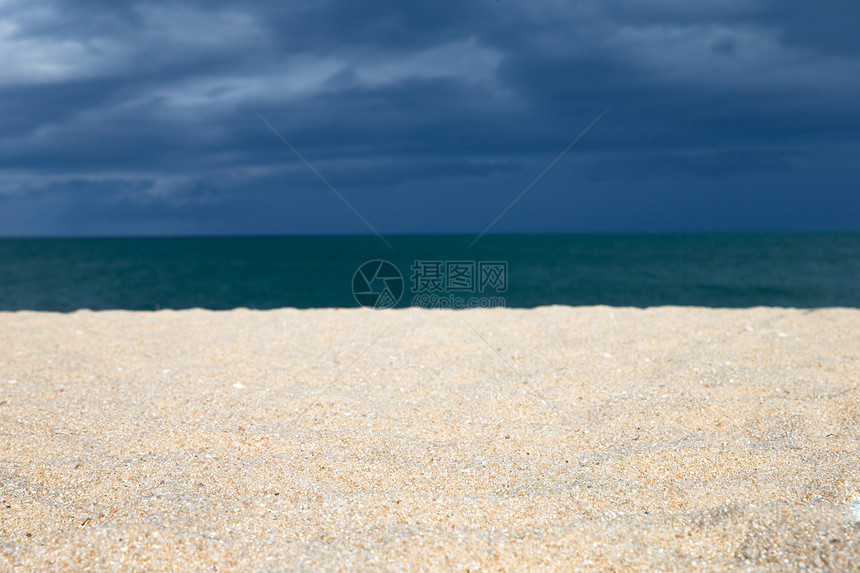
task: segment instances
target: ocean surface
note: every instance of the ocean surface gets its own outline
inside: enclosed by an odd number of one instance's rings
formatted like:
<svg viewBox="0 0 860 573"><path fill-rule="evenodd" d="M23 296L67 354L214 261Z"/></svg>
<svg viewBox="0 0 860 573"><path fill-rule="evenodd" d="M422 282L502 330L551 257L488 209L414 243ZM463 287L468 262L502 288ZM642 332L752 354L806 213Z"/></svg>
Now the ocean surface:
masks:
<svg viewBox="0 0 860 573"><path fill-rule="evenodd" d="M140 310L201 308L357 307L363 293L385 293L386 306L446 306L457 300L482 306L490 298L493 306L528 307L553 304L634 306L685 305L720 307L782 306L807 308L837 306L860 307L860 233L801 233L793 234L519 235L488 235L467 251L473 236L388 236L393 251L375 236L67 239L0 239L0 310L72 311L79 309L119 309Z"/></svg>

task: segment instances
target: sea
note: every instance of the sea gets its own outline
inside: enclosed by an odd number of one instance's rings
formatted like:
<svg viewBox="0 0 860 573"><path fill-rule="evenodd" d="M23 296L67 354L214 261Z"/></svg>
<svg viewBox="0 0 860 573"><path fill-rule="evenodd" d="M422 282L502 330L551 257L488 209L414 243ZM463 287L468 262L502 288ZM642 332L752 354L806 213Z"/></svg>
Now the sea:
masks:
<svg viewBox="0 0 860 573"><path fill-rule="evenodd" d="M860 307L860 233L486 235L471 247L474 236L337 236L0 239L0 311L58 311L121 309L141 311L194 308L219 309L247 308L392 307L423 306L433 308L505 307L528 308L546 305L602 305L644 307L668 305L719 307Z"/></svg>

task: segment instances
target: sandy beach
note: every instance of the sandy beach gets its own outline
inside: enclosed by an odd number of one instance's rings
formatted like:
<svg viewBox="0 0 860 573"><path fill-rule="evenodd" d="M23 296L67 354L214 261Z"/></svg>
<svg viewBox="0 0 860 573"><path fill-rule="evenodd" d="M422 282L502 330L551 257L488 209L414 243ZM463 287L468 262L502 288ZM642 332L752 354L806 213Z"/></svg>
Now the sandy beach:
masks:
<svg viewBox="0 0 860 573"><path fill-rule="evenodd" d="M0 571L61 570L351 571L790 570L860 571L860 310L545 307L531 310L428 311L319 310L0 313Z"/></svg>

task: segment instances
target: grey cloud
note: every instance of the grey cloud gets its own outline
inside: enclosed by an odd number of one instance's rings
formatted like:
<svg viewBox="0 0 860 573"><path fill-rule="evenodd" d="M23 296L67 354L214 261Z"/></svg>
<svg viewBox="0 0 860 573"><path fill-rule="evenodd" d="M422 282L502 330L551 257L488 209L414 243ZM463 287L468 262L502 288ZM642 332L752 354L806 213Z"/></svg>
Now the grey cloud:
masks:
<svg viewBox="0 0 860 573"><path fill-rule="evenodd" d="M512 3L487 0L406 4L390 0L263 2L141 2L8 0L0 3L0 193L0 234L20 233L25 212L34 228L159 230L233 232L278 227L277 208L337 211L318 220L322 230L354 229L314 178L252 114L258 109L325 174L381 218L380 228L429 230L417 207L400 217L389 208L395 192L404 206L426 206L427 192L449 201L468 195L481 198L526 184L592 118L610 103L613 109L542 186L571 206L586 199L560 190L597 181L634 189L645 176L657 197L676 199L659 191L667 179L689 189L736 174L749 186L782 172L805 173L825 149L843 150L860 139L860 115L854 103L860 89L860 44L847 23L856 20L858 8L829 0L814 10L800 1L734 0L723 2L664 0ZM485 208L468 202L453 224L458 231L481 227ZM842 173L831 184L849 186L858 173L848 163L833 163ZM282 230L305 230L301 217L288 216ZM541 230L541 218L518 219L524 229ZM796 200L808 200L798 186ZM570 167L583 169L580 181Z"/></svg>

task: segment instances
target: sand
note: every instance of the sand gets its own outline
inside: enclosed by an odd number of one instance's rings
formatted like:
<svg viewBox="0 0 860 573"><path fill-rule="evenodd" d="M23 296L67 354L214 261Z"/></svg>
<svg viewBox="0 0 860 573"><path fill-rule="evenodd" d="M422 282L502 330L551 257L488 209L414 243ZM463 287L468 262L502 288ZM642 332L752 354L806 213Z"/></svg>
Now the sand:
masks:
<svg viewBox="0 0 860 573"><path fill-rule="evenodd" d="M320 310L0 313L0 570L491 571L619 570L860 570L860 310L548 307L531 310L428 311Z"/></svg>

